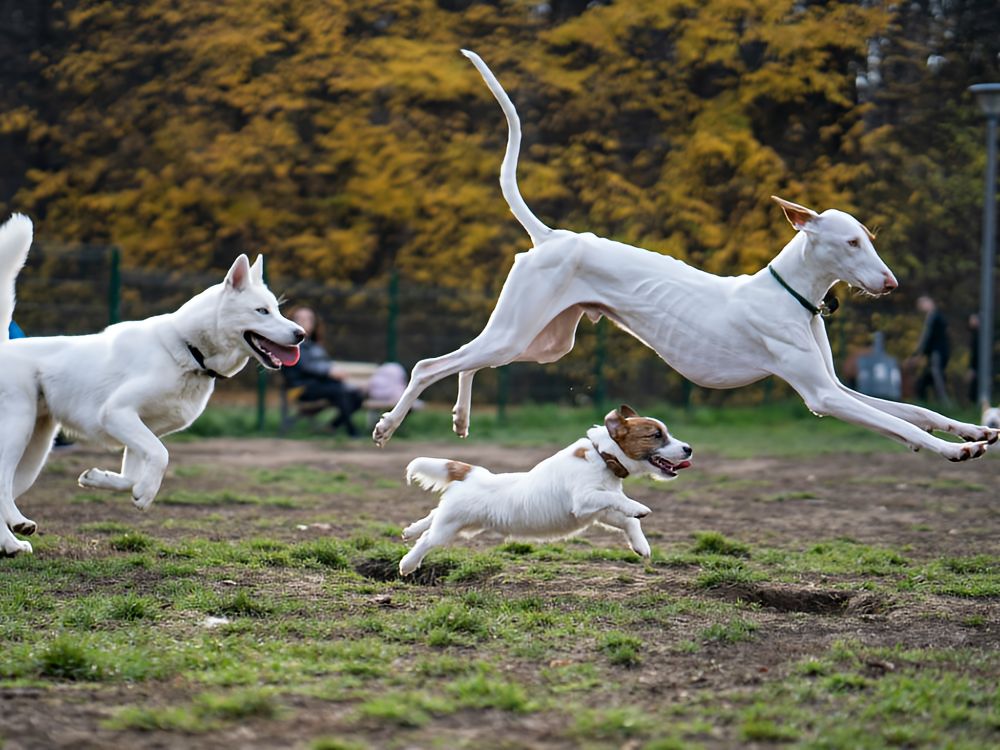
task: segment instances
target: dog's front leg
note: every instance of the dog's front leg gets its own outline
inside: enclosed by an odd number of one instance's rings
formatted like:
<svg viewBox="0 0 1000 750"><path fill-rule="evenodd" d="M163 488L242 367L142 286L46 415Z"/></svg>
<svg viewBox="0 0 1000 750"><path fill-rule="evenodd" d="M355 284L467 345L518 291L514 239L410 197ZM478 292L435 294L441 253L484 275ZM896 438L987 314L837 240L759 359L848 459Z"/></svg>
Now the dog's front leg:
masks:
<svg viewBox="0 0 1000 750"><path fill-rule="evenodd" d="M844 392L823 365L821 354L817 348L810 352L803 351L783 352L783 356L774 358L782 363L782 367L776 368L774 374L786 380L801 396L810 410L821 416L833 416L845 421L865 427L904 444L914 450L925 448L954 461L961 461L981 456L985 453L987 445L986 441L959 443L949 442L933 436L907 421L871 406Z"/></svg>
<svg viewBox="0 0 1000 750"><path fill-rule="evenodd" d="M649 558L651 554L650 546L642 531L640 522L637 518L629 517L618 511L608 511L600 516L600 523L612 527L619 529L625 533L631 549L642 557Z"/></svg>
<svg viewBox="0 0 1000 750"><path fill-rule="evenodd" d="M922 407L873 397L854 391L840 382L835 370L833 357L824 323L818 316L812 323L812 331L823 357L824 364L829 375L843 392L864 403L886 413L911 423L924 430L935 430L951 433L970 441L980 441L985 440L991 444L996 442L1000 436L1000 431L983 426L966 423L951 419L933 411Z"/></svg>
<svg viewBox="0 0 1000 750"><path fill-rule="evenodd" d="M596 515L611 511L616 511L629 518L641 518L647 516L651 511L648 507L629 498L620 492L601 490L591 490L577 493L573 497L572 514L582 522Z"/></svg>
<svg viewBox="0 0 1000 750"><path fill-rule="evenodd" d="M125 448L123 455L121 472L117 473L96 468L89 469L81 474L78 479L78 483L81 487L117 491L131 490L134 485L138 482L142 465L132 452Z"/></svg>
<svg viewBox="0 0 1000 750"><path fill-rule="evenodd" d="M153 502L161 484L168 463L169 455L163 444L146 426L132 408L122 408L105 410L103 421L104 428L114 438L124 444L126 452L123 462L123 473L128 480L134 482L131 486L133 501L137 508L144 510Z"/></svg>

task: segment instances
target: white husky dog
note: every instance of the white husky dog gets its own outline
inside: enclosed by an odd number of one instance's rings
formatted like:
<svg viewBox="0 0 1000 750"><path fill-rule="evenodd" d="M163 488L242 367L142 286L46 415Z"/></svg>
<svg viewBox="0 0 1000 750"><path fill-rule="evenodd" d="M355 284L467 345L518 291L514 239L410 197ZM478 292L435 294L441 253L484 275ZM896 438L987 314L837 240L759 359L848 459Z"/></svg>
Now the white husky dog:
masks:
<svg viewBox="0 0 1000 750"><path fill-rule="evenodd" d="M625 404L605 416L604 425L592 427L585 436L525 473L494 474L485 468L443 458L416 458L407 466L406 479L430 490L443 492L438 507L403 531L404 540L420 539L399 563L400 574L407 575L417 569L430 549L450 543L457 535L472 536L488 529L516 538L553 539L572 536L597 523L624 531L632 550L647 558L651 553L638 519L647 515L651 509L627 497L622 490L622 479L630 475L649 475L659 479L674 479L678 471L690 466L691 446L670 436L664 422L639 415Z"/></svg>
<svg viewBox="0 0 1000 750"><path fill-rule="evenodd" d="M174 313L113 325L98 334L8 340L8 328L14 309L14 281L26 258L32 239L32 221L17 214L0 227L0 399L3 428L0 435L0 551L6 557L33 550L29 542L18 540L11 531L30 536L37 525L22 515L14 503L36 480L60 426L83 440L125 449L120 473L93 468L79 476L80 486L131 492L135 506L145 510L157 495L168 461L168 451L157 437L186 428L202 413L219 377L229 377L240 371L252 356L266 368L275 369L296 363L303 329L280 315L276 298L263 283L263 259L259 255L252 267L244 254L239 256L222 282L192 298Z"/></svg>

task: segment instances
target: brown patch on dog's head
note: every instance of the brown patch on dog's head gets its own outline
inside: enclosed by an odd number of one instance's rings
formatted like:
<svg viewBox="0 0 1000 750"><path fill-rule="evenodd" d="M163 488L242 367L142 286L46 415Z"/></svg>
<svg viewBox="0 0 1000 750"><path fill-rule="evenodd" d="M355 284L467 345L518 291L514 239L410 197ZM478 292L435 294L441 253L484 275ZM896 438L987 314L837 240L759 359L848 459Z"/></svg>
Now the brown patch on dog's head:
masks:
<svg viewBox="0 0 1000 750"><path fill-rule="evenodd" d="M605 425L611 437L629 458L640 461L646 460L657 450L663 447L669 441L669 436L663 424L657 420L639 416L631 407L623 404L619 409L609 412L605 419Z"/></svg>
<svg viewBox="0 0 1000 750"><path fill-rule="evenodd" d="M862 228L868 237L870 241L874 243L876 238L876 234L877 230L874 232L868 229L865 225L861 224Z"/></svg>
<svg viewBox="0 0 1000 750"><path fill-rule="evenodd" d="M582 459L586 459L587 449L582 446L574 451L574 456Z"/></svg>
<svg viewBox="0 0 1000 750"><path fill-rule="evenodd" d="M449 481L456 482L464 480L474 466L467 463L452 460L447 462L446 468Z"/></svg>

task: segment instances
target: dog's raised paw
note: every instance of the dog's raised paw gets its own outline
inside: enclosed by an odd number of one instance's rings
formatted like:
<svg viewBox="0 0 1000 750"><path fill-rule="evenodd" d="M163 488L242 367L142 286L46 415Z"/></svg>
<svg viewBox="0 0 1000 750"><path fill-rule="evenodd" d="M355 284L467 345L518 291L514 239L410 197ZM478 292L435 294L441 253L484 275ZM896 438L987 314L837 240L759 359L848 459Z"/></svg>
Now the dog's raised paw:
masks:
<svg viewBox="0 0 1000 750"><path fill-rule="evenodd" d="M376 425L372 433L372 439L379 448L384 447L393 434L394 430L391 424L387 419L387 414L383 416Z"/></svg>
<svg viewBox="0 0 1000 750"><path fill-rule="evenodd" d="M14 524L11 528L12 532L25 536L31 536L37 531L37 524L29 519L25 519L18 523Z"/></svg>
<svg viewBox="0 0 1000 750"><path fill-rule="evenodd" d="M953 462L959 462L981 457L986 451L988 443L985 441L978 441L976 442L970 442L963 444L955 455L948 457Z"/></svg>

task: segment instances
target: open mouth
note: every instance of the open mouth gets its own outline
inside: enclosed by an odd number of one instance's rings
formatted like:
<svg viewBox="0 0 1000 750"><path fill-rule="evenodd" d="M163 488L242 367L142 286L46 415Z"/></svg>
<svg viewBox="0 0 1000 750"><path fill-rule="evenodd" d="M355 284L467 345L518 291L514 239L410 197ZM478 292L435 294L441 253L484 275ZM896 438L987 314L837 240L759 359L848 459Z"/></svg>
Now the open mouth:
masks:
<svg viewBox="0 0 1000 750"><path fill-rule="evenodd" d="M244 331L244 338L249 346L263 366L269 369L279 369L283 366L292 366L298 362L300 353L297 345L288 346L279 344L251 331Z"/></svg>
<svg viewBox="0 0 1000 750"><path fill-rule="evenodd" d="M670 477L675 477L678 471L689 467L692 463L688 460L683 460L675 464L655 454L649 457L648 461L664 475Z"/></svg>

